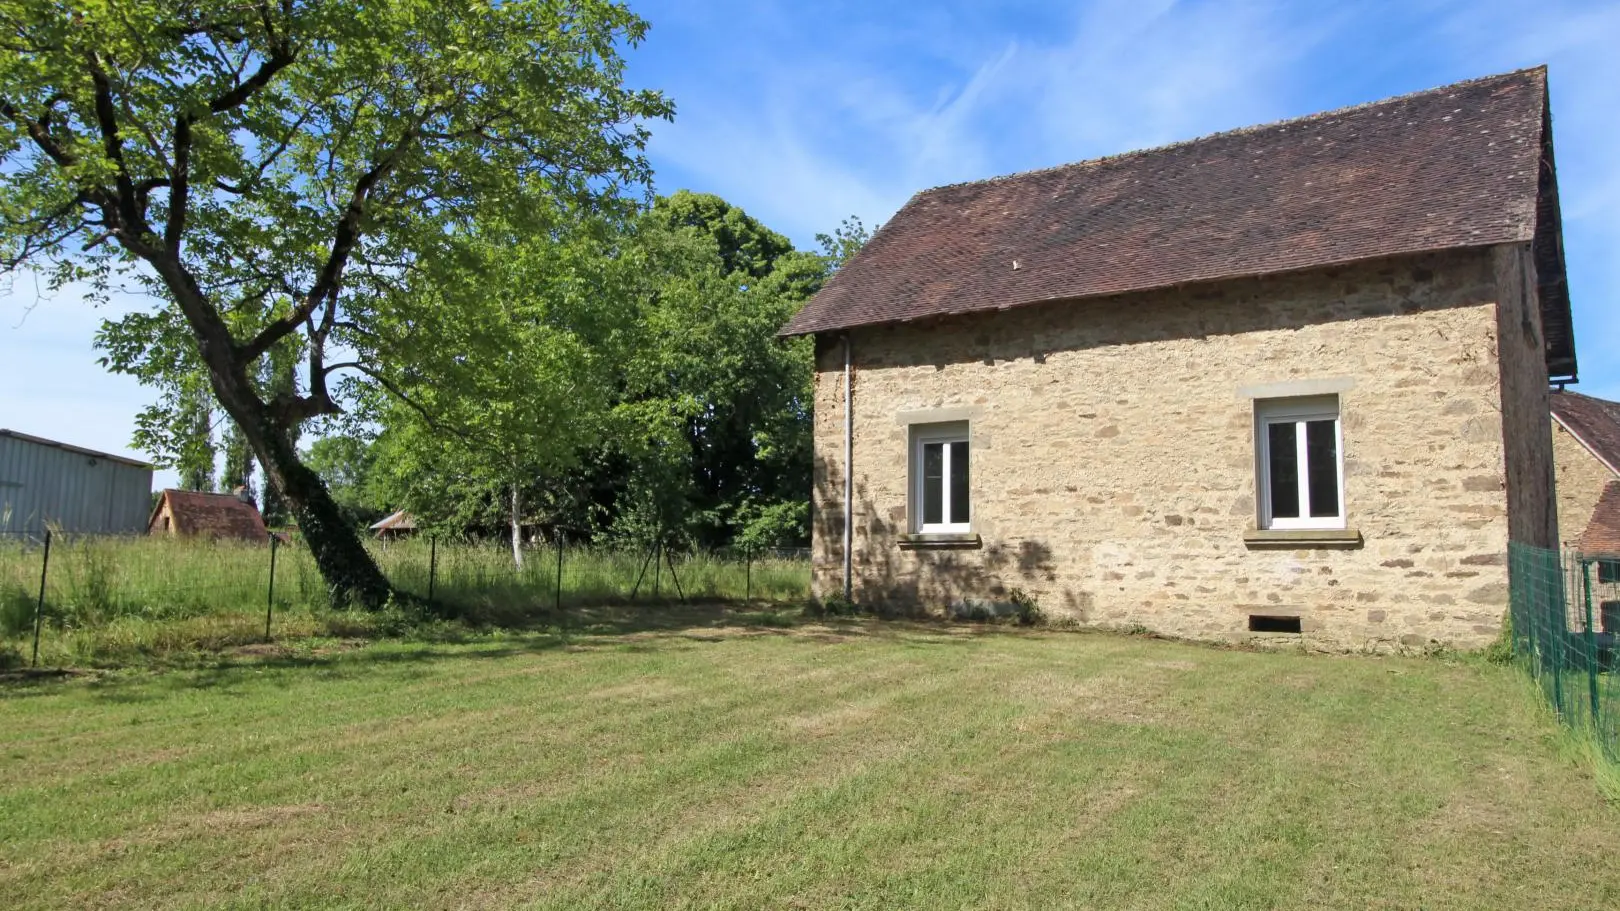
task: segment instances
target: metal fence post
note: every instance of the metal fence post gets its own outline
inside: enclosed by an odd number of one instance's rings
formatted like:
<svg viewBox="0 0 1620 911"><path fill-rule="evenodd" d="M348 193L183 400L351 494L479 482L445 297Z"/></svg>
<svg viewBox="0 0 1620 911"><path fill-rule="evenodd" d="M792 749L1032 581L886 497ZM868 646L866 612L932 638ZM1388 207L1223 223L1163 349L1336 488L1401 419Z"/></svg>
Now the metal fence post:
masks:
<svg viewBox="0 0 1620 911"><path fill-rule="evenodd" d="M38 668L39 651L43 612L43 607L45 602L48 568L52 537L51 531L46 528L45 535L40 582L34 627L32 658L32 666Z"/></svg>
<svg viewBox="0 0 1620 911"><path fill-rule="evenodd" d="M436 536L430 536L430 571L427 598L430 602L433 600L436 586L436 546L437 540Z"/></svg>
<svg viewBox="0 0 1620 911"><path fill-rule="evenodd" d="M752 548L745 547L745 603L751 603L751 568Z"/></svg>
<svg viewBox="0 0 1620 911"><path fill-rule="evenodd" d="M1591 563L1583 557L1580 561L1581 570L1585 620L1586 671L1588 676L1590 708L1590 720L1594 731L1599 731L1599 689L1597 675L1598 660L1593 625L1593 616L1591 590Z"/></svg>
<svg viewBox="0 0 1620 911"><path fill-rule="evenodd" d="M562 574L563 570L564 548L564 534L560 527L557 531L557 558L555 588L555 609L561 617Z"/></svg>
<svg viewBox="0 0 1620 911"><path fill-rule="evenodd" d="M273 532L270 536L270 557L269 580L267 588L267 603L265 633L265 642L271 642L272 629L274 586L279 538Z"/></svg>
<svg viewBox="0 0 1620 911"><path fill-rule="evenodd" d="M661 567L660 555L664 553L663 544L661 538L655 542L654 548L654 557L655 581L653 591L654 600L658 599L660 593Z"/></svg>

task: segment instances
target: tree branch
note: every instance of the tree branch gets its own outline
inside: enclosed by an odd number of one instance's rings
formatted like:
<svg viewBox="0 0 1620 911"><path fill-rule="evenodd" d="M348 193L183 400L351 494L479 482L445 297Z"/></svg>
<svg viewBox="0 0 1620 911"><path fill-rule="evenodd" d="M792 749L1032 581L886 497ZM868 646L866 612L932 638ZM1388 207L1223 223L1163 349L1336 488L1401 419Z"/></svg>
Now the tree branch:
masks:
<svg viewBox="0 0 1620 911"><path fill-rule="evenodd" d="M473 441L473 436L460 429L442 423L432 412L403 392L395 383L359 362L345 362L328 368L327 372L342 368L353 369L378 383L391 395L418 413L429 427L437 432L450 433L464 440Z"/></svg>
<svg viewBox="0 0 1620 911"><path fill-rule="evenodd" d="M272 31L271 54L259 68L245 80L238 83L231 89L210 101L207 108L211 114L219 114L237 107L246 102L250 97L269 83L279 71L294 63L297 51L275 37Z"/></svg>
<svg viewBox="0 0 1620 911"><path fill-rule="evenodd" d="M182 114L176 118L173 136L174 152L167 218L164 235L164 243L172 255L179 257L189 202L189 169L192 140L190 115Z"/></svg>
<svg viewBox="0 0 1620 911"><path fill-rule="evenodd" d="M111 203L115 204L123 223L113 226L120 236L149 249L143 237L151 233L142 213L138 211L135 186L124 159L117 118L117 110L112 95L112 85L95 52L86 53L86 61L92 80L96 118L102 136L104 153L117 167L116 179L118 193Z"/></svg>
<svg viewBox="0 0 1620 911"><path fill-rule="evenodd" d="M397 164L405 149L417 136L414 124L386 154L357 180L349 201L334 231L332 247L316 281L301 304L286 316L269 324L242 348L243 354L249 360L255 359L310 318L325 303L336 296L343 270L362 233L362 223L368 199L373 189Z"/></svg>
<svg viewBox="0 0 1620 911"><path fill-rule="evenodd" d="M45 123L31 120L25 117L7 100L0 99L0 114L24 127L26 131L35 144L59 166L68 167L78 162L77 157L66 151L50 134Z"/></svg>

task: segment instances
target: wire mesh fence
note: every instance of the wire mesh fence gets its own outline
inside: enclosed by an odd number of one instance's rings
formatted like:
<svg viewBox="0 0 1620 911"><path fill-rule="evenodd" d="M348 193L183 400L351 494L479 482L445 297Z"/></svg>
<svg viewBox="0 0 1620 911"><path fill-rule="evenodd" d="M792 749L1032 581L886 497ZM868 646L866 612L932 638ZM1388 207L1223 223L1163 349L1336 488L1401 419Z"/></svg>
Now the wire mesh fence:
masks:
<svg viewBox="0 0 1620 911"><path fill-rule="evenodd" d="M158 623L231 624L238 640L252 627L268 639L277 633L277 621L338 609L306 547L272 537L265 542L0 533L0 638L13 654L38 664L33 638L93 633L103 635ZM775 604L804 600L809 595L809 554L802 550L738 549L703 552L655 546L604 548L559 535L549 542L523 546L516 560L509 543L417 538L370 544L371 554L396 590L431 603L445 614L484 624L518 625L553 620L557 611L603 605L655 607L685 601Z"/></svg>
<svg viewBox="0 0 1620 911"><path fill-rule="evenodd" d="M1576 731L1591 737L1602 754L1612 762L1620 762L1620 680L1617 676L1617 642L1620 638L1620 555L1594 554L1543 549L1515 543L1510 545L1511 623L1514 658L1534 679L1564 723Z"/></svg>

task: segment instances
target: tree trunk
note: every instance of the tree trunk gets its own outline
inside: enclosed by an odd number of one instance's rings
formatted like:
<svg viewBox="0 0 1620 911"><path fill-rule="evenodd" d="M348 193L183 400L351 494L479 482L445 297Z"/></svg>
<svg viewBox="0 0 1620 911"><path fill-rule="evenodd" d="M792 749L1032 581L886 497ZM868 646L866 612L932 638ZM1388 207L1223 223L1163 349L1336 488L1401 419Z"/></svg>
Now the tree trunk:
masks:
<svg viewBox="0 0 1620 911"><path fill-rule="evenodd" d="M244 430L266 477L294 518L336 603L352 602L369 609L376 609L385 605L394 591L329 493L320 477L299 461L295 449L266 414L256 431Z"/></svg>
<svg viewBox="0 0 1620 911"><path fill-rule="evenodd" d="M518 484L514 482L511 489L511 528L513 557L516 568L521 570L523 566L520 502L520 489Z"/></svg>
<svg viewBox="0 0 1620 911"><path fill-rule="evenodd" d="M139 254L150 262L169 288L192 329L215 396L245 438L270 485L279 492L310 549L334 603L353 603L374 610L387 605L394 591L327 490L319 476L301 463L296 452L293 420L282 418L255 390L239 348L217 310L175 256L158 254Z"/></svg>
<svg viewBox="0 0 1620 911"><path fill-rule="evenodd" d="M356 604L368 609L379 609L389 602L393 589L359 539L355 529L349 525L319 476L300 462L288 428L280 427L270 408L257 395L243 370L219 370L207 355L211 352L203 345L211 383L223 409L231 416L254 454L268 483L281 497L309 548L335 605Z"/></svg>

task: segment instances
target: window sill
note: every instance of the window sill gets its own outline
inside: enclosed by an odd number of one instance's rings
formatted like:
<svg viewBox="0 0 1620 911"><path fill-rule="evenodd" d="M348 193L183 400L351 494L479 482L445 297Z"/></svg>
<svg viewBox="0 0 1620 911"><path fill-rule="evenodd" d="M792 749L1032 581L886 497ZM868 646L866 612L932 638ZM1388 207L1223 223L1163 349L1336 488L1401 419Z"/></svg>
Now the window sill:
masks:
<svg viewBox="0 0 1620 911"><path fill-rule="evenodd" d="M918 534L907 534L899 536L899 547L906 550L917 549L978 549L983 545L980 536L974 533L922 533Z"/></svg>
<svg viewBox="0 0 1620 911"><path fill-rule="evenodd" d="M1342 529L1252 529L1245 531L1243 538L1245 544L1249 549L1265 548L1294 549L1301 548L1360 548L1365 542L1359 530L1352 528Z"/></svg>

